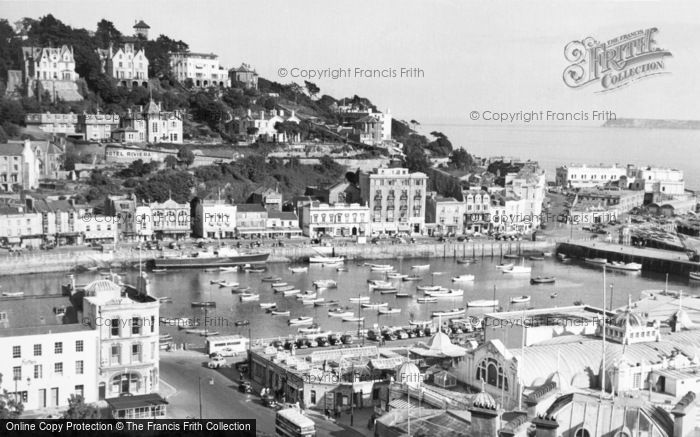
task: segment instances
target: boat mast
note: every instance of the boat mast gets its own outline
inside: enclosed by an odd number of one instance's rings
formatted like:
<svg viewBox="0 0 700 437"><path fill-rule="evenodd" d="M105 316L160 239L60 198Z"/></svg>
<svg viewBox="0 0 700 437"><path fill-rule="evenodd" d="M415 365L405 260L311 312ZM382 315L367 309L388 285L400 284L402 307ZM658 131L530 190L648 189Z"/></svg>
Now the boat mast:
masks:
<svg viewBox="0 0 700 437"><path fill-rule="evenodd" d="M601 381L601 398L603 397L606 391L605 385L606 359L605 352L606 354L606 325L607 311L605 310L606 298L606 265L603 265L603 325L602 332L603 330L602 340L602 358Z"/></svg>

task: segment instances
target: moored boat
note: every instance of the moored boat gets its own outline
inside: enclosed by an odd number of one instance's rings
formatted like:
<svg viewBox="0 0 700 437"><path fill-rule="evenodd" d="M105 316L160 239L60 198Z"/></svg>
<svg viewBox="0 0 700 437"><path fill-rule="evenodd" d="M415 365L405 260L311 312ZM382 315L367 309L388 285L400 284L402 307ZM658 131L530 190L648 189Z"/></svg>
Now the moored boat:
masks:
<svg viewBox="0 0 700 437"><path fill-rule="evenodd" d="M321 300L316 302L314 302L314 306L329 306L338 305L341 303L337 300L331 300L327 301L324 299Z"/></svg>
<svg viewBox="0 0 700 437"><path fill-rule="evenodd" d="M159 302L164 303L172 303L173 301L172 297L167 296L165 297L160 297L158 298Z"/></svg>
<svg viewBox="0 0 700 437"><path fill-rule="evenodd" d="M416 326L423 327L430 326L434 323L433 322L432 320L411 320L408 322L410 326Z"/></svg>
<svg viewBox="0 0 700 437"><path fill-rule="evenodd" d="M240 295L240 298L241 302L259 301L260 295L259 294L251 293L245 293Z"/></svg>
<svg viewBox="0 0 700 437"><path fill-rule="evenodd" d="M534 261L544 261L545 257L543 255L541 256L531 256L527 259Z"/></svg>
<svg viewBox="0 0 700 437"><path fill-rule="evenodd" d="M422 291L436 291L444 288L445 287L434 285L430 285L432 286L416 286L417 290Z"/></svg>
<svg viewBox="0 0 700 437"><path fill-rule="evenodd" d="M172 257L156 258L152 260L152 266L154 269L187 268L207 268L230 267L250 263L263 263L267 261L270 253L240 253L234 249L230 248L222 248L215 252L200 252L179 257Z"/></svg>
<svg viewBox="0 0 700 437"><path fill-rule="evenodd" d="M537 276L530 279L531 284L541 284L554 283L556 279L555 278L554 276Z"/></svg>
<svg viewBox="0 0 700 437"><path fill-rule="evenodd" d="M462 258L456 260L457 264L471 264L475 262L476 260L472 258Z"/></svg>
<svg viewBox="0 0 700 437"><path fill-rule="evenodd" d="M342 257L335 257L319 256L309 257L309 263L337 263L344 262L344 258Z"/></svg>
<svg viewBox="0 0 700 437"><path fill-rule="evenodd" d="M497 307L499 302L498 301L498 300L480 299L482 300L475 300L467 302L467 306L470 307Z"/></svg>
<svg viewBox="0 0 700 437"><path fill-rule="evenodd" d="M510 300L511 303L525 303L530 301L531 299L531 297L527 295L523 295L523 296L512 297Z"/></svg>
<svg viewBox="0 0 700 437"><path fill-rule="evenodd" d="M290 267L289 270L293 273L305 273L308 271L308 267L306 266L302 266L304 267Z"/></svg>
<svg viewBox="0 0 700 437"><path fill-rule="evenodd" d="M514 263L510 262L511 263L501 263L495 267L501 270L505 270L510 269L514 267Z"/></svg>
<svg viewBox="0 0 700 437"><path fill-rule="evenodd" d="M452 277L452 282L463 282L474 281L475 279L475 275L471 274L465 274L454 277Z"/></svg>
<svg viewBox="0 0 700 437"><path fill-rule="evenodd" d="M216 302L212 301L194 301L190 303L192 307L216 307Z"/></svg>
<svg viewBox="0 0 700 437"><path fill-rule="evenodd" d="M269 303L260 303L260 307L263 309L273 309L277 307L277 303L271 302Z"/></svg>
<svg viewBox="0 0 700 437"><path fill-rule="evenodd" d="M700 281L700 271L698 272L690 272L689 274L689 278L692 280Z"/></svg>
<svg viewBox="0 0 700 437"><path fill-rule="evenodd" d="M302 334L316 334L321 332L321 328L320 326L316 324L312 324L311 326L303 328L298 328L298 332Z"/></svg>
<svg viewBox="0 0 700 437"><path fill-rule="evenodd" d="M398 314L401 312L401 308L397 308L388 307L384 308L379 308L378 311L379 314L388 315L394 314Z"/></svg>
<svg viewBox="0 0 700 437"><path fill-rule="evenodd" d="M303 293L298 294L297 297L298 300L308 299L312 299L316 298L318 293L314 291L310 290L308 290Z"/></svg>
<svg viewBox="0 0 700 437"><path fill-rule="evenodd" d="M318 303L324 302L325 300L325 298L308 298L306 299L302 299L302 304L305 305L315 305Z"/></svg>
<svg viewBox="0 0 700 437"><path fill-rule="evenodd" d="M270 311L270 314L274 316L288 316L290 315L290 311L288 310L274 310Z"/></svg>
<svg viewBox="0 0 700 437"><path fill-rule="evenodd" d="M24 296L24 292L19 291L17 292L2 292L2 296L7 297L20 297Z"/></svg>
<svg viewBox="0 0 700 437"><path fill-rule="evenodd" d="M275 283L281 281L282 278L280 277L273 276L269 276L261 279L261 282L270 282Z"/></svg>
<svg viewBox="0 0 700 437"><path fill-rule="evenodd" d="M287 286L290 285L286 282L275 282L270 285L274 288Z"/></svg>
<svg viewBox="0 0 700 437"><path fill-rule="evenodd" d="M245 268L245 272L250 273L262 273L266 271L266 269L265 268L261 268L247 267L249 268Z"/></svg>
<svg viewBox="0 0 700 437"><path fill-rule="evenodd" d="M285 286L275 287L273 289L275 293L277 293L284 292L295 289L295 286L291 285L283 285Z"/></svg>
<svg viewBox="0 0 700 437"><path fill-rule="evenodd" d="M386 266L382 267L372 267L369 269L373 272L389 272L394 270L395 269L391 266Z"/></svg>
<svg viewBox="0 0 700 437"><path fill-rule="evenodd" d="M465 308L455 308L453 309L447 310L435 311L432 313L432 317L453 317L465 314L466 310Z"/></svg>
<svg viewBox="0 0 700 437"><path fill-rule="evenodd" d="M341 308L338 308L330 310L328 312L329 317L350 317L354 316L354 312Z"/></svg>
<svg viewBox="0 0 700 437"><path fill-rule="evenodd" d="M426 270L430 269L430 264L427 264L423 265L415 265L411 266L411 269L414 270Z"/></svg>
<svg viewBox="0 0 700 437"><path fill-rule="evenodd" d="M234 288L239 286L239 283L230 281L223 281L219 282L219 287L222 288Z"/></svg>
<svg viewBox="0 0 700 437"><path fill-rule="evenodd" d="M433 303L437 302L438 299L436 297L428 296L426 297L417 298L417 303Z"/></svg>
<svg viewBox="0 0 700 437"><path fill-rule="evenodd" d="M438 298L445 298L460 297L464 295L464 291L460 289L449 289L451 290L439 291L428 291L424 293L428 296Z"/></svg>
<svg viewBox="0 0 700 437"><path fill-rule="evenodd" d="M382 294L397 294L397 289L395 288L389 288L387 289L381 289L380 292Z"/></svg>
<svg viewBox="0 0 700 437"><path fill-rule="evenodd" d="M505 274L519 275L524 274L530 274L532 270L532 267L528 266L524 266L520 265L522 266L514 266L509 269L504 269L503 272Z"/></svg>
<svg viewBox="0 0 700 437"><path fill-rule="evenodd" d="M370 301L370 297L368 296L361 296L359 297L354 297L349 299L350 302L353 303L365 303Z"/></svg>
<svg viewBox="0 0 700 437"><path fill-rule="evenodd" d="M289 289L282 292L285 297L296 295L298 295L301 291L300 289L292 288L293 289Z"/></svg>
<svg viewBox="0 0 700 437"><path fill-rule="evenodd" d="M236 272L239 270L239 266L234 266L230 267L219 267L219 271L223 273L231 273Z"/></svg>
<svg viewBox="0 0 700 437"><path fill-rule="evenodd" d="M517 259L521 258L521 255L515 254L509 254L511 253L503 255L503 258L508 259Z"/></svg>
<svg viewBox="0 0 700 437"><path fill-rule="evenodd" d="M344 322L362 322L364 319L364 317L348 316L347 317L343 317L342 320Z"/></svg>
<svg viewBox="0 0 700 437"><path fill-rule="evenodd" d="M235 323L236 326L246 326L250 324L251 323L247 320L237 320Z"/></svg>
<svg viewBox="0 0 700 437"><path fill-rule="evenodd" d="M385 307L388 307L388 303L362 303L361 306L364 309L377 309Z"/></svg>
<svg viewBox="0 0 700 437"><path fill-rule="evenodd" d="M338 283L334 280L329 279L325 279L323 280L318 280L313 282L313 285L317 288L336 288Z"/></svg>
<svg viewBox="0 0 700 437"><path fill-rule="evenodd" d="M296 325L309 325L313 323L313 318L311 317L306 316L302 316L297 318L291 319L288 322L288 324L293 326ZM319 331L320 333L320 329L319 327Z"/></svg>
<svg viewBox="0 0 700 437"><path fill-rule="evenodd" d="M605 264L606 268L614 270L634 272L639 272L642 268L642 264L632 262L628 263L620 262L613 262Z"/></svg>
<svg viewBox="0 0 700 437"><path fill-rule="evenodd" d="M406 274L396 272L394 273L388 273L387 276L388 279L402 279L408 277L408 275Z"/></svg>
<svg viewBox="0 0 700 437"><path fill-rule="evenodd" d="M586 263L598 265L604 265L608 262L606 258L603 258L599 257L597 258L584 258L584 260Z"/></svg>
<svg viewBox="0 0 700 437"><path fill-rule="evenodd" d="M408 298L412 297L412 295L408 293L402 292L398 293L395 294L396 298Z"/></svg>
<svg viewBox="0 0 700 437"><path fill-rule="evenodd" d="M409 276L402 278L402 281L410 282L413 281L421 281L423 278L420 276L416 275L413 275Z"/></svg>

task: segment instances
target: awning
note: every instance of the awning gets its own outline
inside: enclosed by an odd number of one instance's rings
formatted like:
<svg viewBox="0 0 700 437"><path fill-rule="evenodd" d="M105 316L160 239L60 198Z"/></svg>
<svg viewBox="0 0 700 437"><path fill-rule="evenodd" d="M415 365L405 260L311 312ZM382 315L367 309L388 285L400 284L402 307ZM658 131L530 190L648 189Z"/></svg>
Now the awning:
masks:
<svg viewBox="0 0 700 437"><path fill-rule="evenodd" d="M128 396L122 396L105 400L112 410L126 410L144 407L148 407L160 405L166 405L169 403L157 393L153 393L149 394Z"/></svg>

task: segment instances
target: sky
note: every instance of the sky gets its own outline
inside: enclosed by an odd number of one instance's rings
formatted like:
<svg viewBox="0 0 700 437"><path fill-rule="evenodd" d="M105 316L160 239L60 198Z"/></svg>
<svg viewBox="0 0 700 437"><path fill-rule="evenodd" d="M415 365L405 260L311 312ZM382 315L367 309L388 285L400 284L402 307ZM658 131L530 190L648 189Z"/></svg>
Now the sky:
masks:
<svg viewBox="0 0 700 437"><path fill-rule="evenodd" d="M260 76L286 84L293 80L303 85L304 77L289 78L306 70L351 69L354 77L312 79L321 89L321 94L343 97L357 94L368 98L383 111L390 109L395 118L431 123L468 123L470 111L515 112L549 110L559 112L612 111L619 117L697 119L700 112L697 79L700 68L700 25L700 1L536 1L394 0L276 1L88 0L14 1L0 0L0 16L12 22L22 17L38 18L50 13L67 24L94 30L99 19L111 20L124 34L131 34L136 19L149 23L151 38L161 34L187 42L192 51L217 53L223 66L230 68L245 62L256 68ZM646 78L621 89L597 94L595 87L569 88L563 83L562 74L568 63L563 55L566 44L589 36L601 41L647 27L657 27L656 44L672 53L665 61L667 74ZM399 74L401 68L419 68L423 77L355 78L354 69L393 69ZM287 76L280 78L279 71L286 68Z"/></svg>

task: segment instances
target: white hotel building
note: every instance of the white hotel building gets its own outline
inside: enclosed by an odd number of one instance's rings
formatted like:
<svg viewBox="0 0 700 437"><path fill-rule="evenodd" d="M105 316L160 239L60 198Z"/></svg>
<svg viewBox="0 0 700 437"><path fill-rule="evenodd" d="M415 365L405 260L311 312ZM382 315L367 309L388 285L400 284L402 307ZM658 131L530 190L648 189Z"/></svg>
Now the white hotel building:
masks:
<svg viewBox="0 0 700 437"><path fill-rule="evenodd" d="M363 236L369 233L370 210L368 206L362 206L358 204L353 204L337 203L330 205L317 202L313 202L303 206L300 210L299 221L301 224L303 234L312 237L317 237L321 235L338 236Z"/></svg>
<svg viewBox="0 0 700 437"><path fill-rule="evenodd" d="M180 83L184 84L187 79L191 79L194 87L230 87L230 79L227 70L219 64L218 55L210 53L176 52L170 54L170 64L172 71L176 78Z"/></svg>
<svg viewBox="0 0 700 437"><path fill-rule="evenodd" d="M97 332L77 322L76 315L66 297L53 295L22 298L0 298L0 356L4 357L0 362L1 383L0 390L6 390L23 402L25 411L66 407L71 394L82 394L87 402L97 402L97 371L95 360L98 343Z"/></svg>
<svg viewBox="0 0 700 437"><path fill-rule="evenodd" d="M617 165L600 165L573 164L556 168L556 185L569 188L586 188L599 186L603 186L608 183L618 181L623 177L627 176L628 168Z"/></svg>

